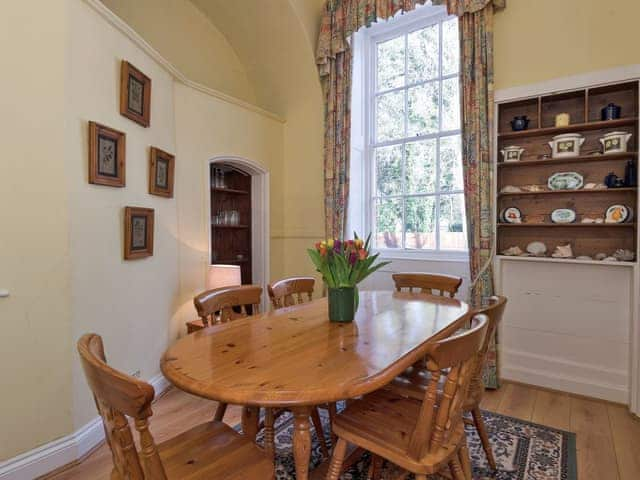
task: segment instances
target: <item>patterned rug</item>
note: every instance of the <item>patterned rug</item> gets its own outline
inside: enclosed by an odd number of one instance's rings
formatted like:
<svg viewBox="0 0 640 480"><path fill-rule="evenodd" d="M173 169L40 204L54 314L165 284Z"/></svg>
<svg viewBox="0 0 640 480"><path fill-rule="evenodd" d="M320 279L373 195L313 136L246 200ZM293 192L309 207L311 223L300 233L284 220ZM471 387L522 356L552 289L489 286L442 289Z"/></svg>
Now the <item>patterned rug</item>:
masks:
<svg viewBox="0 0 640 480"><path fill-rule="evenodd" d="M576 434L559 430L486 411L482 412L489 434L498 466L498 471L494 472L489 468L478 436L474 428L467 425L467 436L473 467L473 480L577 480L576 459ZM290 413L285 413L278 418L275 427L275 440L277 456L276 465L276 480L292 480L296 479L292 447L293 419ZM367 454L343 476L340 480L365 480L369 464L369 458ZM312 452L311 467L315 468L323 459L315 431L312 427ZM400 470L386 461L381 479L393 478ZM330 431L328 413L321 408L320 412L326 435ZM258 444L263 444L262 432L257 437ZM439 476L433 476L432 480L443 479ZM326 441L330 446L330 438Z"/></svg>

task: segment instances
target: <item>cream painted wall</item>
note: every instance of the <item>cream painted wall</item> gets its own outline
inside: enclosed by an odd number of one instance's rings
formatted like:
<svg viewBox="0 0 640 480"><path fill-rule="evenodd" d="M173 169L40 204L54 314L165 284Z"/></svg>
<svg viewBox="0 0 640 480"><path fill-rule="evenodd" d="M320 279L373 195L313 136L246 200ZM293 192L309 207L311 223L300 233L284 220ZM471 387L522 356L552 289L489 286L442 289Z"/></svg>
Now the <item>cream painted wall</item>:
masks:
<svg viewBox="0 0 640 480"><path fill-rule="evenodd" d="M315 273L305 249L324 234L323 171L323 99L314 57L322 1L316 0L243 0L234 3L221 0L193 0L229 40L245 66L256 91L258 104L283 116L286 120L284 131L283 195L284 200L282 229L273 231L272 250L276 255L281 255L282 273L286 275L310 275ZM238 5L242 6L243 15L238 15Z"/></svg>
<svg viewBox="0 0 640 480"><path fill-rule="evenodd" d="M282 171L283 139L283 124L277 121L216 99L177 83L174 89L175 95L176 143L177 148L176 179L176 189L179 200L178 204L180 273L181 285L178 303L180 310L172 325L171 338L183 329L184 321L193 319L194 313L192 300L194 295L202 291L205 285L205 269L208 262L208 218L206 206L210 199L206 181L208 177L208 159L224 156L239 156L258 163L269 171L271 183L270 214L271 230L280 230L282 221L283 183ZM271 278L278 278L282 273L282 268L272 246L271 259Z"/></svg>
<svg viewBox="0 0 640 480"><path fill-rule="evenodd" d="M640 63L640 54L633 35L640 17L640 3L636 0L620 0L613 2L604 2L600 0L508 0L506 9L495 15L495 86L497 90L514 86L530 84L561 77L600 70L617 66Z"/></svg>
<svg viewBox="0 0 640 480"><path fill-rule="evenodd" d="M45 2L25 1L4 5L0 21L0 49L3 61L0 99L3 158L0 163L0 287L10 290L10 298L0 298L0 319L3 325L0 340L0 384L3 388L0 403L0 461L69 432L72 426L70 352L71 348L69 225L67 186L64 158L64 62L67 21L64 0ZM35 8L39 8L39 15L32 14Z"/></svg>
<svg viewBox="0 0 640 480"><path fill-rule="evenodd" d="M255 94L244 68L228 41L202 13L188 0L101 0L108 8L122 18L157 50L191 80L254 104Z"/></svg>
<svg viewBox="0 0 640 480"><path fill-rule="evenodd" d="M66 156L71 226L70 231L72 259L72 338L74 342L85 332L96 332L103 336L107 355L114 367L130 373L140 370L142 378L148 379L159 373L159 359L169 343L169 326L178 301L178 230L177 213L178 193L173 200L148 194L148 151L152 145L169 152L176 152L172 76L82 1L69 0L69 36L67 49ZM94 185L87 183L88 120L93 120L126 133L126 188L116 188ZM152 78L151 125L145 128L119 114L119 95L120 61L127 60ZM123 261L123 213L125 205L155 209L154 254L151 258ZM74 395L73 412L75 429L81 426L97 415L78 360L74 354Z"/></svg>

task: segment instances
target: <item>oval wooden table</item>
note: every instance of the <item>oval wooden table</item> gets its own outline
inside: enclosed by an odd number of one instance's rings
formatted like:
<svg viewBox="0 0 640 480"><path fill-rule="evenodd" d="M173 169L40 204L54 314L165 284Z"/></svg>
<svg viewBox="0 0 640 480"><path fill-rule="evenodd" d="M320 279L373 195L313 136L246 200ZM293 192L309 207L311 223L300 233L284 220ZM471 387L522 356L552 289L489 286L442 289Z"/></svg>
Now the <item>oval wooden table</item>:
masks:
<svg viewBox="0 0 640 480"><path fill-rule="evenodd" d="M204 398L244 406L242 423L245 434L255 436L257 429L257 407L289 407L294 415L293 445L297 479L308 480L311 448L309 414L313 406L367 394L383 386L423 356L429 343L450 335L462 326L469 307L458 300L418 293L380 292L361 292L359 308L354 323L344 324L328 322L326 298L260 315L213 326L182 338L167 350L161 360L161 369L166 378L179 389Z"/></svg>

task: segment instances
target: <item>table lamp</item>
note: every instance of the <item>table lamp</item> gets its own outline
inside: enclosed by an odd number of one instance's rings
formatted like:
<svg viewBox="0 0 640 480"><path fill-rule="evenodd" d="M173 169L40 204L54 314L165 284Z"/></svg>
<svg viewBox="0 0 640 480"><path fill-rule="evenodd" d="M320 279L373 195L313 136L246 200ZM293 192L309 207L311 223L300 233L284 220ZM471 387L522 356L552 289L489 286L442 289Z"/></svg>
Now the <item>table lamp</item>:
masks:
<svg viewBox="0 0 640 480"><path fill-rule="evenodd" d="M206 286L208 290L229 286L236 286L241 285L241 273L240 266L236 265L213 264L208 266L207 279Z"/></svg>

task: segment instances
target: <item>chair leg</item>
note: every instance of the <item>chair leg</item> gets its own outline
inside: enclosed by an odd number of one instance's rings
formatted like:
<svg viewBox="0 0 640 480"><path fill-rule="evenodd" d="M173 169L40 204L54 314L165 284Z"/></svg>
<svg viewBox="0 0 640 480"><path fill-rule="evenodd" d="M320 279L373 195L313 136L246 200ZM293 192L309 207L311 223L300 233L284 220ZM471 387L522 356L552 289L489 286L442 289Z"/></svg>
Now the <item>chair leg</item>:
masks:
<svg viewBox="0 0 640 480"><path fill-rule="evenodd" d="M327 475L326 480L338 480L342 472L342 465L346 456L347 444L346 440L339 438L335 447L332 454L331 461L328 471Z"/></svg>
<svg viewBox="0 0 640 480"><path fill-rule="evenodd" d="M337 440L337 436L333 433L333 423L337 414L337 407L335 402L332 402L328 404L328 409L330 421L331 431L331 441L332 447L335 446Z"/></svg>
<svg viewBox="0 0 640 480"><path fill-rule="evenodd" d="M450 460L449 465L450 470L452 476L454 480L466 480L460 461L457 455L453 455L455 456Z"/></svg>
<svg viewBox="0 0 640 480"><path fill-rule="evenodd" d="M368 473L367 480L377 480L379 477L384 459L378 455L372 454L370 466Z"/></svg>
<svg viewBox="0 0 640 480"><path fill-rule="evenodd" d="M477 405L472 411L472 414L475 427L479 435L487 460L492 470L497 470L497 465L494 457L489 438L482 416L480 409Z"/></svg>
<svg viewBox="0 0 640 480"><path fill-rule="evenodd" d="M458 454L465 478L467 480L472 480L472 469L469 451L467 446L466 437L463 440L463 444L458 453Z"/></svg>
<svg viewBox="0 0 640 480"><path fill-rule="evenodd" d="M317 407L314 407L311 412L311 417L317 437L320 442L320 445L323 455L327 458L331 457L328 449L320 416L319 415Z"/></svg>
<svg viewBox="0 0 640 480"><path fill-rule="evenodd" d="M223 421L223 418L226 412L226 411L228 404L224 403L219 403L216 409L214 416L214 420L217 421Z"/></svg>
<svg viewBox="0 0 640 480"><path fill-rule="evenodd" d="M265 451L271 460L274 461L275 459L275 439L274 422L275 424L274 415L274 411L270 408L265 408L264 431L264 445Z"/></svg>

